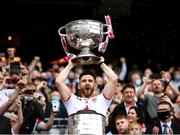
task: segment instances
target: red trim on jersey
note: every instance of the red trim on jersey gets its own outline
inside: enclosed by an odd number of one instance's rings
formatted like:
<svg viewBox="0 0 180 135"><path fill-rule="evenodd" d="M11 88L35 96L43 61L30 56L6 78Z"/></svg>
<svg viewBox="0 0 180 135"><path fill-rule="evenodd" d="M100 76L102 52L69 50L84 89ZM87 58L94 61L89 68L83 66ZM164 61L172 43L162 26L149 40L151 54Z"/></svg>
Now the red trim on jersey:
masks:
<svg viewBox="0 0 180 135"><path fill-rule="evenodd" d="M64 101L62 102L66 102L70 99L71 95Z"/></svg>
<svg viewBox="0 0 180 135"><path fill-rule="evenodd" d="M108 100L112 100L110 99L103 93L104 98Z"/></svg>
<svg viewBox="0 0 180 135"><path fill-rule="evenodd" d="M85 106L84 110L89 110L89 108L87 104L86 107Z"/></svg>

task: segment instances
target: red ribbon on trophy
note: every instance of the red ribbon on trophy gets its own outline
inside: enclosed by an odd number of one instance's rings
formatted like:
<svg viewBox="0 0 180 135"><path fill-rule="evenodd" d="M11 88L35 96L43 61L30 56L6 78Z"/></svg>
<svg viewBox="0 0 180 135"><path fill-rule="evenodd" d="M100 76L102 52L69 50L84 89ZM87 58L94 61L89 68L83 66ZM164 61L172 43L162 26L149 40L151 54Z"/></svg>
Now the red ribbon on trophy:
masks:
<svg viewBox="0 0 180 135"><path fill-rule="evenodd" d="M116 38L115 37L113 32L112 25L111 17L108 15L104 17L106 18L105 19L107 26L107 32L105 33L106 35L105 42L101 42L99 45L98 51L104 53L107 47L109 40L109 38L112 39Z"/></svg>
<svg viewBox="0 0 180 135"><path fill-rule="evenodd" d="M65 36L61 36L61 42L64 50L66 54L66 56L64 56L64 57L54 61L48 63L53 64L63 64L67 62L68 62L69 59L76 57L76 55L69 52L68 45L65 38L63 37Z"/></svg>
<svg viewBox="0 0 180 135"><path fill-rule="evenodd" d="M65 36L61 36L61 42L63 46L65 52L69 58L70 59L77 57L76 56L76 55L69 52L68 45L65 38L63 37Z"/></svg>

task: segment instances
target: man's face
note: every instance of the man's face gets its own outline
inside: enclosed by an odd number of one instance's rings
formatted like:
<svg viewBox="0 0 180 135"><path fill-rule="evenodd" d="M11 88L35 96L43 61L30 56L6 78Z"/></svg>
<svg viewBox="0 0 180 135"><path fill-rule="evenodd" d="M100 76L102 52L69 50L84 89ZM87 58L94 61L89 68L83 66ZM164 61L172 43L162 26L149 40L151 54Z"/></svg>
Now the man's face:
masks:
<svg viewBox="0 0 180 135"><path fill-rule="evenodd" d="M160 112L170 111L170 108L168 104L161 104L159 105L158 106L157 111Z"/></svg>
<svg viewBox="0 0 180 135"><path fill-rule="evenodd" d="M159 104L157 109L158 117L161 121L165 122L169 122L172 118L171 116L173 115L173 111L172 113L171 108L169 104L166 104L162 103L160 104Z"/></svg>
<svg viewBox="0 0 180 135"><path fill-rule="evenodd" d="M136 82L136 80L141 80L141 76L137 73L134 73L132 76L132 83L135 84Z"/></svg>
<svg viewBox="0 0 180 135"><path fill-rule="evenodd" d="M80 82L78 87L82 92L83 96L88 98L89 97L93 94L94 89L95 91L96 85L95 80L93 76L89 75L85 75L81 77Z"/></svg>
<svg viewBox="0 0 180 135"><path fill-rule="evenodd" d="M115 124L116 126L117 131L120 133L125 133L127 131L129 122L128 121L127 119L123 118L121 119L116 120Z"/></svg>
<svg viewBox="0 0 180 135"><path fill-rule="evenodd" d="M152 83L152 91L156 94L160 94L162 92L163 88L161 80L154 80Z"/></svg>
<svg viewBox="0 0 180 135"><path fill-rule="evenodd" d="M124 88L123 94L125 102L133 102L134 100L135 94L134 89L130 88L126 88L125 90Z"/></svg>

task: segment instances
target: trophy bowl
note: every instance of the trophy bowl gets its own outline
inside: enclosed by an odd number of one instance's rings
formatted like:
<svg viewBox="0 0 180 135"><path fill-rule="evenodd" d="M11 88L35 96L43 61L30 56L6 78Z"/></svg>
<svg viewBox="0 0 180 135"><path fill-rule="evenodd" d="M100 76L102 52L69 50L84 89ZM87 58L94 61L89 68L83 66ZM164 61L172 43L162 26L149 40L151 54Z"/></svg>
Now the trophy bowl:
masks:
<svg viewBox="0 0 180 135"><path fill-rule="evenodd" d="M70 22L58 30L60 36L66 37L65 38L66 40L69 45L77 50L80 50L80 53L74 58L72 58L72 61L81 65L98 64L100 60L100 57L97 56L93 53L90 50L95 48L99 46L99 44L103 41L104 37L104 28L108 26L107 25L95 20L85 19L81 19L83 20L77 20ZM67 34L62 34L61 31L63 31L63 28L66 33Z"/></svg>

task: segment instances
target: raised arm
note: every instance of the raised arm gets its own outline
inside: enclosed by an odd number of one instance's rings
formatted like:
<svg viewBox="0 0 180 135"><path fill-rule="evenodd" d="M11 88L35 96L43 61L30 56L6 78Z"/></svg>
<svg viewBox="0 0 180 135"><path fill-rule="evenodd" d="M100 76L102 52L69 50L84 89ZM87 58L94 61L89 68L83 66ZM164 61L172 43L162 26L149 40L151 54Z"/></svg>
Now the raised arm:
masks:
<svg viewBox="0 0 180 135"><path fill-rule="evenodd" d="M1 114L5 113L8 109L15 101L19 95L19 94L21 90L21 86L24 85L24 82L20 80L18 83L16 88L15 89L14 93L13 94L7 102L0 107L0 114Z"/></svg>
<svg viewBox="0 0 180 135"><path fill-rule="evenodd" d="M162 71L161 73L163 77L164 80L169 83L170 88L171 88L173 93L175 96L179 96L180 94L179 90L178 89L177 87L176 89L176 85L175 87L168 76L168 72Z"/></svg>
<svg viewBox="0 0 180 135"><path fill-rule="evenodd" d="M124 81L125 77L127 73L127 67L126 60L123 56L122 58L121 56L120 61L122 65L119 75L119 79L122 81Z"/></svg>
<svg viewBox="0 0 180 135"><path fill-rule="evenodd" d="M138 97L142 99L143 101L145 98L145 90L147 86L147 85L151 85L151 84L153 80L149 78L143 78L143 83L139 89L137 90L136 95Z"/></svg>
<svg viewBox="0 0 180 135"><path fill-rule="evenodd" d="M21 63L20 64L21 76L22 79L26 84L29 80L30 82L30 76L29 71L27 67Z"/></svg>
<svg viewBox="0 0 180 135"><path fill-rule="evenodd" d="M68 75L70 71L74 66L74 63L71 62L71 60L69 60L68 64L59 74L56 78L55 83L56 81L56 85L61 97L62 101L64 101L68 100L69 96L70 98L71 92L69 88L64 82Z"/></svg>
<svg viewBox="0 0 180 135"><path fill-rule="evenodd" d="M104 58L101 57L101 60L102 64L100 66L101 68L104 72L107 77L108 80L103 90L103 94L104 94L106 98L111 99L114 95L115 91L118 78L118 77L113 70L104 63Z"/></svg>
<svg viewBox="0 0 180 135"><path fill-rule="evenodd" d="M137 91L136 94L136 96L142 99L143 101L145 99L144 92L145 94L145 89L148 84L148 83L144 81L144 82Z"/></svg>
<svg viewBox="0 0 180 135"><path fill-rule="evenodd" d="M58 114L54 112L51 112L51 114L49 120L45 123L44 121L42 125L40 126L42 127L38 127L42 129L40 130L46 131L50 130L50 129L52 126L54 122L55 116Z"/></svg>
<svg viewBox="0 0 180 135"><path fill-rule="evenodd" d="M19 133L19 130L21 126L23 123L23 115L22 108L22 104L20 100L20 98L18 98L15 103L16 103L17 111L17 121L15 125L13 127L14 133L17 134Z"/></svg>
<svg viewBox="0 0 180 135"><path fill-rule="evenodd" d="M32 73L32 72L34 69L37 63L39 62L40 58L39 56L35 56L33 60L31 62L28 68L30 73Z"/></svg>

